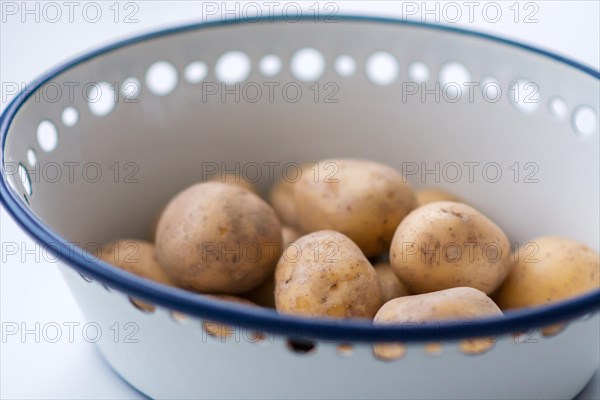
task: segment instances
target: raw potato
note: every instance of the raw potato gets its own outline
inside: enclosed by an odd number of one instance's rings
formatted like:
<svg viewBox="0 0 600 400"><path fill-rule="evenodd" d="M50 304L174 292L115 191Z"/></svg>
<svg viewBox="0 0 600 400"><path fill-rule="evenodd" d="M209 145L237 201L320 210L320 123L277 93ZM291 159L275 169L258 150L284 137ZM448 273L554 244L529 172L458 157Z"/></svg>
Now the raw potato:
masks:
<svg viewBox="0 0 600 400"><path fill-rule="evenodd" d="M374 319L374 323L401 323L431 321L453 319L458 320L503 314L499 307L484 293L471 287L458 287L424 294L401 297L387 302L378 311Z"/></svg>
<svg viewBox="0 0 600 400"><path fill-rule="evenodd" d="M269 308L275 308L275 300L274 296L275 284L274 274L265 282L256 288L247 293L245 297L257 304ZM286 247L300 237L299 233L291 228L284 226L282 229L283 246L284 252Z"/></svg>
<svg viewBox="0 0 600 400"><path fill-rule="evenodd" d="M263 307L270 308L275 308L275 299L274 295L275 289L275 279L273 274L263 283L257 287L253 289L244 295L244 297L257 304Z"/></svg>
<svg viewBox="0 0 600 400"><path fill-rule="evenodd" d="M306 171L294 186L293 193L300 230L306 233L325 229L337 231L346 235L359 246L363 253L368 257L377 255L388 250L396 227L409 212L416 207L416 200L413 191L399 172L388 166L372 161L353 159L330 159L321 161Z"/></svg>
<svg viewBox="0 0 600 400"><path fill-rule="evenodd" d="M301 237L300 233L294 229L286 226L282 226L282 240L283 248L284 248L294 242L299 238Z"/></svg>
<svg viewBox="0 0 600 400"><path fill-rule="evenodd" d="M287 180L282 180L274 185L269 195L269 202L276 211L283 224L293 228L297 227L297 216L296 205L294 195L295 183Z"/></svg>
<svg viewBox="0 0 600 400"><path fill-rule="evenodd" d="M158 261L154 245L145 241L133 239L121 239L108 244L101 249L100 259L139 276L161 283L169 285L174 285L174 283L161 266Z"/></svg>
<svg viewBox="0 0 600 400"><path fill-rule="evenodd" d="M298 229L298 219L295 195L294 191L298 180L304 174L313 173L310 169L313 163L305 163L300 165L294 164L299 167L298 171L290 170L290 174L298 172L299 176L291 176L281 180L274 184L269 194L269 202L275 210L283 224L284 225L296 230Z"/></svg>
<svg viewBox="0 0 600 400"><path fill-rule="evenodd" d="M417 294L431 292L455 287L468 286L478 289L488 294L493 292L501 283L506 276L512 264L509 239L498 226L478 211L464 204L452 202L434 202L418 208L406 217L398 227L393 239L390 252L390 262L396 275L411 292Z"/></svg>
<svg viewBox="0 0 600 400"><path fill-rule="evenodd" d="M397 277L391 267L388 263L377 263L374 267L379 277L382 291L382 300L384 303L395 298L410 295L410 293Z"/></svg>
<svg viewBox="0 0 600 400"><path fill-rule="evenodd" d="M258 195L258 190L255 184L240 176L235 174L221 174L223 175L215 176L211 177L208 181L209 182L231 184L250 191L253 193ZM159 212L155 216L150 229L150 234L152 239L156 242L156 235L160 219L167 205L164 205Z"/></svg>
<svg viewBox="0 0 600 400"><path fill-rule="evenodd" d="M159 261L167 273L180 287L204 293L236 294L246 292L267 280L272 273L281 253L281 226L273 209L256 195L235 185L208 182L194 185L179 193L167 206L159 222L156 240L156 248Z"/></svg>
<svg viewBox="0 0 600 400"><path fill-rule="evenodd" d="M250 191L254 193L254 194L258 194L258 190L255 184L251 182L244 177L237 174L221 174L218 176L214 176L209 179L208 178L208 182L213 182L229 184L235 185Z"/></svg>
<svg viewBox="0 0 600 400"><path fill-rule="evenodd" d="M346 236L336 231L318 231L301 237L284 252L277 266L275 277L275 298L277 310L282 313L297 314L308 316L321 316L337 318L372 318L382 304L380 283L376 272L357 245Z"/></svg>
<svg viewBox="0 0 600 400"><path fill-rule="evenodd" d="M384 304L377 313L374 319L374 324L398 324L407 323L411 324L423 322L449 320L468 320L482 317L499 316L503 314L496 304L483 292L469 287L458 287L425 294L409 296L394 299ZM373 349L376 356L382 359L391 360L399 358L404 355L405 350L403 345L394 343L388 343L374 345ZM493 341L484 338L464 340L461 344L461 350L467 353L472 354L483 352L493 346Z"/></svg>
<svg viewBox="0 0 600 400"><path fill-rule="evenodd" d="M516 262L506 279L494 296L501 309L511 309L544 305L578 296L590 291L600 289L600 266L599 255L586 245L567 238L547 236L535 239L520 247L515 255Z"/></svg>
<svg viewBox="0 0 600 400"><path fill-rule="evenodd" d="M429 203L440 201L447 201L460 202L464 203L464 201L458 197L447 191L441 189L431 188L425 188L416 190L416 196L417 202L419 207Z"/></svg>

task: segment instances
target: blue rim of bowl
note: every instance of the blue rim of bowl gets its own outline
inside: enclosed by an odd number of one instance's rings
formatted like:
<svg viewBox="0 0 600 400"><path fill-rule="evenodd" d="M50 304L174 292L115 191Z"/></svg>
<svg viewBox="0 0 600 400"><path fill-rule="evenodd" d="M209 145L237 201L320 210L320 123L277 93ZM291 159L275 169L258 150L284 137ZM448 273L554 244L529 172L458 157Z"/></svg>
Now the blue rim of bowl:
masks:
<svg viewBox="0 0 600 400"><path fill-rule="evenodd" d="M554 304L536 308L513 311L502 317L483 318L469 321L451 321L432 324L374 325L369 321L310 318L278 314L272 310L240 306L212 300L190 292L158 284L128 273L92 257L52 231L30 211L9 187L4 170L4 150L9 127L18 110L33 93L47 81L72 67L97 56L128 45L155 38L192 30L243 24L286 22L283 18L267 18L248 21L242 19L189 24L147 33L108 45L71 60L53 69L35 81L32 87L25 89L14 98L0 117L2 176L0 183L0 200L18 224L36 241L82 275L139 299L193 316L229 323L245 329L251 329L267 333L305 339L362 342L420 342L436 340L451 340L476 337L496 337L500 334L525 331L570 320L596 311L600 306L600 290ZM454 27L386 18L354 16L337 16L337 21L350 22L379 23L418 27L484 39L541 55L569 66L600 80L600 72L558 54L500 37ZM312 17L305 16L301 21L315 21Z"/></svg>

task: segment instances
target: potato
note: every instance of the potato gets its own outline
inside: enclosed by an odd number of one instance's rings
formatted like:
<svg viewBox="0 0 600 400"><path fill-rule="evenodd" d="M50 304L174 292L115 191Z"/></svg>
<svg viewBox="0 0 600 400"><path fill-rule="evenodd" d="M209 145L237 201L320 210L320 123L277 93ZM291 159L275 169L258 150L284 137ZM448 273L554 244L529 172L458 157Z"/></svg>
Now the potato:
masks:
<svg viewBox="0 0 600 400"><path fill-rule="evenodd" d="M275 276L275 300L277 310L282 313L297 314L308 316L321 316L337 318L371 318L382 304L380 283L376 272L357 245L346 236L336 231L318 231L304 236L295 241L283 254L277 266Z"/></svg>
<svg viewBox="0 0 600 400"><path fill-rule="evenodd" d="M440 201L447 201L460 202L464 203L464 201L458 197L442 189L432 188L425 188L421 189L417 189L415 193L417 201L419 207L429 203Z"/></svg>
<svg viewBox="0 0 600 400"><path fill-rule="evenodd" d="M273 274L263 283L257 287L248 292L244 294L244 298L246 298L251 301L263 307L270 308L275 308L275 299L274 295L275 289L275 279Z"/></svg>
<svg viewBox="0 0 600 400"><path fill-rule="evenodd" d="M484 292L468 287L457 287L449 289L424 294L402 297L391 300L384 304L374 317L374 324L411 324L425 322L448 320L467 320L477 318L504 315L498 307ZM391 360L402 357L405 351L403 345L394 343L375 344L373 349L376 356L382 359ZM479 353L488 349L493 346L493 342L485 338L464 340L461 344L461 348L464 352L472 354ZM437 346L433 344L435 350Z"/></svg>
<svg viewBox="0 0 600 400"><path fill-rule="evenodd" d="M145 241L134 239L122 239L109 243L103 247L99 255L100 259L139 276L161 283L169 285L174 285L174 283L161 266L158 261L154 245Z"/></svg>
<svg viewBox="0 0 600 400"><path fill-rule="evenodd" d="M247 179L236 174L222 174L220 175L211 177L208 181L209 182L231 184L250 191L253 193L258 195L258 190L255 184L247 180ZM166 203L155 216L152 222L150 229L150 234L152 239L156 241L156 235L160 218L166 207Z"/></svg>
<svg viewBox="0 0 600 400"><path fill-rule="evenodd" d="M239 174L223 173L219 175L214 176L207 180L209 182L213 182L229 184L235 185L250 191L258 195L258 190L255 184Z"/></svg>
<svg viewBox="0 0 600 400"><path fill-rule="evenodd" d="M401 174L391 167L371 161L354 159L331 159L318 162L313 168L308 170L294 186L293 193L300 230L305 233L321 230L334 230L346 235L355 242L367 257L374 256L388 250L395 230L400 222L416 205L414 193Z"/></svg>
<svg viewBox="0 0 600 400"><path fill-rule="evenodd" d="M512 263L508 238L500 228L485 216L471 207L464 204L452 202L436 202L419 207L407 216L399 225L393 239L390 252L390 262L395 273L410 292L417 294L431 292L455 287L468 286L478 289L488 294L493 292L501 283L507 274Z"/></svg>
<svg viewBox="0 0 600 400"><path fill-rule="evenodd" d="M378 311L374 319L374 323L395 323L432 321L452 319L471 319L485 316L502 315L502 311L485 293L470 287L457 287L439 291L393 299L385 303Z"/></svg>
<svg viewBox="0 0 600 400"><path fill-rule="evenodd" d="M543 305L571 298L593 290L598 290L600 286L600 266L599 255L589 247L576 241L561 237L547 236L535 239L525 244L515 251L515 264L504 282L495 294L494 298L502 309L511 309Z"/></svg>
<svg viewBox="0 0 600 400"><path fill-rule="evenodd" d="M274 296L275 284L275 279L273 274L269 279L259 286L244 295L246 298L261 306L271 308L275 308L275 300ZM299 233L293 229L285 226L282 229L283 249L285 250L286 246L293 242L300 237Z"/></svg>
<svg viewBox="0 0 600 400"><path fill-rule="evenodd" d="M397 277L391 267L388 263L379 263L373 266L378 275L381 284L382 294L382 300L384 303L395 298L409 295L410 293Z"/></svg>
<svg viewBox="0 0 600 400"><path fill-rule="evenodd" d="M295 182L284 179L276 183L273 187L269 195L269 202L276 211L283 224L293 228L297 227L297 216L295 198L294 199Z"/></svg>
<svg viewBox="0 0 600 400"><path fill-rule="evenodd" d="M267 280L272 273L281 253L281 226L273 209L256 195L249 191L234 185L207 182L194 185L184 190L169 202L159 221L156 240L156 248L159 261L167 273L180 287L204 293L233 294L246 292Z"/></svg>
<svg viewBox="0 0 600 400"><path fill-rule="evenodd" d="M284 248L289 245L293 242L295 241L301 236L299 232L298 232L294 229L287 226L283 226L282 229L282 240L283 248Z"/></svg>

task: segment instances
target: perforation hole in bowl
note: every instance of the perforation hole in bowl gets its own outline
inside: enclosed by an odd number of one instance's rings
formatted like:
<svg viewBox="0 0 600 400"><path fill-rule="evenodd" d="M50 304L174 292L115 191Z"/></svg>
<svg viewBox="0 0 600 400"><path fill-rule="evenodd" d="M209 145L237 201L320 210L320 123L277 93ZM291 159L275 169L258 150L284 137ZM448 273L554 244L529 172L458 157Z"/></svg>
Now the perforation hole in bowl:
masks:
<svg viewBox="0 0 600 400"><path fill-rule="evenodd" d="M543 337L553 337L558 335L564 331L566 329L567 325L566 323L559 323L553 325L547 326L541 329L540 332Z"/></svg>
<svg viewBox="0 0 600 400"><path fill-rule="evenodd" d="M203 321L202 326L203 331L209 336L214 338L219 339L223 342L230 337L235 336L246 342L253 343L258 343L265 340L265 336L263 333L255 331L249 331L242 329L238 329L235 327L224 323L213 321Z"/></svg>
<svg viewBox="0 0 600 400"><path fill-rule="evenodd" d="M272 77L276 75L281 71L282 67L282 60L277 56L272 54L268 54L261 58L259 62L259 70L264 76L268 77Z"/></svg>
<svg viewBox="0 0 600 400"><path fill-rule="evenodd" d="M409 65L408 73L411 80L416 83L423 83L429 80L430 73L429 68L425 63L421 62L414 62Z"/></svg>
<svg viewBox="0 0 600 400"><path fill-rule="evenodd" d="M215 76L221 81L227 84L232 84L241 82L247 78L251 70L251 62L249 57L244 53L240 51L229 51L220 56L215 66Z"/></svg>
<svg viewBox="0 0 600 400"><path fill-rule="evenodd" d="M509 88L509 100L516 110L528 114L535 112L539 108L540 99L539 86L534 82L528 79L519 79L512 83Z"/></svg>
<svg viewBox="0 0 600 400"><path fill-rule="evenodd" d="M495 345L495 340L488 338L477 338L475 339L465 339L460 342L459 348L462 353L466 355L475 355L482 354L486 352L491 350Z"/></svg>
<svg viewBox="0 0 600 400"><path fill-rule="evenodd" d="M471 81L471 76L469 70L461 63L454 60L443 65L440 70L438 79L440 83L444 88L447 94L451 98L460 98L461 95L466 83Z"/></svg>
<svg viewBox="0 0 600 400"><path fill-rule="evenodd" d="M444 64L441 68L439 74L439 80L442 85L450 83L456 83L463 86L465 82L470 82L471 76L468 70L462 63L456 61L452 61Z"/></svg>
<svg viewBox="0 0 600 400"><path fill-rule="evenodd" d="M560 120L564 120L567 116L568 112L568 108L566 102L562 98L558 97L552 97L548 102L548 109L551 115Z"/></svg>
<svg viewBox="0 0 600 400"><path fill-rule="evenodd" d="M64 109L61 115L61 119L63 123L66 127L72 127L77 124L77 123L79 119L79 113L75 107L69 106Z"/></svg>
<svg viewBox="0 0 600 400"><path fill-rule="evenodd" d="M202 329L208 336L221 339L223 342L227 338L233 336L235 332L234 327L223 323L212 321L202 321Z"/></svg>
<svg viewBox="0 0 600 400"><path fill-rule="evenodd" d="M325 69L325 58L319 50L312 48L303 48L294 53L291 59L290 66L292 74L298 79L307 82L314 81L320 78Z"/></svg>
<svg viewBox="0 0 600 400"><path fill-rule="evenodd" d="M348 77L353 75L356 70L356 62L352 56L348 55L341 55L336 58L334 65L334 69L338 75L344 77Z"/></svg>
<svg viewBox="0 0 600 400"><path fill-rule="evenodd" d="M286 345L288 349L297 354L302 354L300 355L308 354L312 353L316 351L316 344L312 341L297 339L286 339Z"/></svg>
<svg viewBox="0 0 600 400"><path fill-rule="evenodd" d="M481 84L481 90L483 98L486 102L491 103L496 103L501 99L502 95L502 89L500 84L496 78L490 76L482 79Z"/></svg>
<svg viewBox="0 0 600 400"><path fill-rule="evenodd" d="M337 350L340 355L345 357L349 357L353 355L354 353L354 347L350 344L344 343L337 345Z"/></svg>
<svg viewBox="0 0 600 400"><path fill-rule="evenodd" d="M32 184L29 173L26 167L23 163L19 163L18 168L18 172L20 180L21 183L26 193L30 196L32 195Z"/></svg>
<svg viewBox="0 0 600 400"><path fill-rule="evenodd" d="M573 128L578 135L585 138L590 136L597 131L598 127L598 114L591 107L587 106L579 106L573 113L573 118L572 120Z"/></svg>
<svg viewBox="0 0 600 400"><path fill-rule="evenodd" d="M57 146L58 142L58 131L56 127L52 122L48 120L44 120L38 125L37 132L37 140L39 145L42 150L46 152L50 152L54 150Z"/></svg>
<svg viewBox="0 0 600 400"><path fill-rule="evenodd" d="M268 334L262 333L264 332L260 332L256 331L255 334L257 339L255 343L260 346L266 346L272 344L274 341L274 337Z"/></svg>
<svg viewBox="0 0 600 400"><path fill-rule="evenodd" d="M35 151L31 148L29 148L26 153L27 163L28 163L30 167L35 168L35 167L37 163L37 157Z"/></svg>
<svg viewBox="0 0 600 400"><path fill-rule="evenodd" d="M114 108L116 104L115 93L114 89L108 82L99 82L88 88L86 95L86 100L88 103L89 108L92 114L99 117L107 116Z"/></svg>
<svg viewBox="0 0 600 400"><path fill-rule="evenodd" d="M407 348L405 345L398 343L384 343L373 345L373 353L375 357L379 360L384 361L393 361L401 359L406 356L407 352Z"/></svg>
<svg viewBox="0 0 600 400"><path fill-rule="evenodd" d="M441 354L443 350L443 346L441 343L433 342L432 343L428 343L424 345L424 349L427 354L432 355L437 355Z"/></svg>
<svg viewBox="0 0 600 400"><path fill-rule="evenodd" d="M157 308L153 305L138 299L128 296L129 300L134 307L141 311L145 313L154 313L156 309ZM109 290L111 289L106 286L105 285L105 289Z"/></svg>
<svg viewBox="0 0 600 400"><path fill-rule="evenodd" d="M399 74L399 64L396 58L391 53L380 51L369 56L366 62L366 75L374 84L382 86L388 85L395 81Z"/></svg>
<svg viewBox="0 0 600 400"><path fill-rule="evenodd" d="M189 322L189 318L186 314L176 311L170 311L170 316L172 320L180 324L186 324Z"/></svg>
<svg viewBox="0 0 600 400"><path fill-rule="evenodd" d="M121 86L121 92L123 96L123 101L124 103L128 102L137 98L141 92L141 84L140 80L134 77L131 77L124 80Z"/></svg>
<svg viewBox="0 0 600 400"><path fill-rule="evenodd" d="M256 331L255 331L248 333L248 340L252 343L261 343L266 342L266 336L264 333Z"/></svg>
<svg viewBox="0 0 600 400"><path fill-rule="evenodd" d="M208 73L208 69L207 65L203 62L199 61L194 61L187 65L184 71L184 77L188 83L197 84L204 80Z"/></svg>
<svg viewBox="0 0 600 400"><path fill-rule="evenodd" d="M145 81L146 85L151 92L157 96L165 96L173 92L178 82L178 76L176 68L169 62L165 61L157 61L150 66L147 71L145 77Z"/></svg>

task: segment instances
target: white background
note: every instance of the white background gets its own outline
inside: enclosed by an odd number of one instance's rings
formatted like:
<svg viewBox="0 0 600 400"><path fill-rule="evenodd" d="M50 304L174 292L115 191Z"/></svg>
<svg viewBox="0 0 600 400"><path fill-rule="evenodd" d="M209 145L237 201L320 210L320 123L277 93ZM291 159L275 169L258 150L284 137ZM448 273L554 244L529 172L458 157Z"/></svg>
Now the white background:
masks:
<svg viewBox="0 0 600 400"><path fill-rule="evenodd" d="M49 68L90 49L130 35L184 22L200 21L216 17L203 14L206 9L200 2L135 1L137 22L125 23L125 15L135 9L118 4L119 14L115 23L114 1L98 2L103 14L97 23L87 22L83 15L84 2L79 2L72 15L74 20L69 22L69 10L62 1L57 2L63 15L56 23L51 21L56 18L55 10L44 8L44 3L27 2L27 10L40 10L31 14L24 13L21 2L2 1L2 17L0 31L0 77L3 109L12 96L5 91L7 84L22 84L31 81ZM75 329L73 344L65 336L55 344L42 340L37 343L33 334L23 340L17 335L8 337L0 345L0 397L8 399L26 398L89 399L137 398L141 396L119 379L102 359L93 345L85 341L80 330ZM600 62L600 9L598 1L536 1L539 10L535 16L538 22L526 24L522 20L534 9L521 2L519 20L514 22L515 14L509 7L516 2L500 2L503 14L498 22L493 23L482 14L483 2L474 10L472 22L463 1L458 1L464 14L458 23L453 23L454 14L443 14L444 2L428 2L427 9L439 8L439 22L433 14L425 15L422 2L388 2L337 2L339 13L355 13L402 18L404 11L412 9L412 5L419 7L412 19L443 23L492 33L542 47L560 53L598 69ZM39 260L23 251L15 255L2 254L0 273L0 318L4 327L8 323L24 324L29 329L34 328L36 322L42 326L54 322L60 325L86 322L54 265L34 250ZM2 209L0 213L2 245L17 243L21 249L35 249L35 245ZM582 397L588 399L600 399L599 378L596 374L595 381ZM235 11L236 3L231 2L227 7ZM243 5L237 4L237 10L243 14ZM304 5L305 9L315 3L311 1ZM276 7L275 15L282 14ZM221 8L221 1L214 3ZM88 17L95 17L91 10Z"/></svg>

